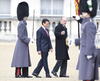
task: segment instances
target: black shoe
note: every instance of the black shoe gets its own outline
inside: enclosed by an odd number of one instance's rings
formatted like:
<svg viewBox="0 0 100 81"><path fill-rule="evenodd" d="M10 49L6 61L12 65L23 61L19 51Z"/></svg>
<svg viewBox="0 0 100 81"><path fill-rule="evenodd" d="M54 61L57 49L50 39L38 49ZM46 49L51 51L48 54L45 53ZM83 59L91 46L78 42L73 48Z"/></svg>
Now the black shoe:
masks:
<svg viewBox="0 0 100 81"><path fill-rule="evenodd" d="M34 78L31 76L27 76L27 78Z"/></svg>
<svg viewBox="0 0 100 81"><path fill-rule="evenodd" d="M35 73L31 74L37 78L41 78L41 76L37 76L39 75Z"/></svg>
<svg viewBox="0 0 100 81"><path fill-rule="evenodd" d="M22 76L20 75L16 75L15 78L22 78Z"/></svg>
<svg viewBox="0 0 100 81"><path fill-rule="evenodd" d="M46 78L53 78L49 75L46 75Z"/></svg>
<svg viewBox="0 0 100 81"><path fill-rule="evenodd" d="M60 77L70 78L69 77L69 76L64 75L60 75Z"/></svg>
<svg viewBox="0 0 100 81"><path fill-rule="evenodd" d="M52 71L51 73L56 77L58 77L57 73Z"/></svg>

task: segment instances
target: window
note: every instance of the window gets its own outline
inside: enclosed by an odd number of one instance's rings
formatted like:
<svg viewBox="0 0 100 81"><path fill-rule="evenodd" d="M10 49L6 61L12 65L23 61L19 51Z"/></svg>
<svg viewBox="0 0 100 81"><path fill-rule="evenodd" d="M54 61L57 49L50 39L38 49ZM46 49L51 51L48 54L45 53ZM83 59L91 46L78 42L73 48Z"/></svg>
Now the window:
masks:
<svg viewBox="0 0 100 81"><path fill-rule="evenodd" d="M0 0L0 14L10 14L10 4L11 6L10 2L12 1L8 0Z"/></svg>
<svg viewBox="0 0 100 81"><path fill-rule="evenodd" d="M63 10L64 0L41 0L41 14L46 15L63 15Z"/></svg>
<svg viewBox="0 0 100 81"><path fill-rule="evenodd" d="M51 14L51 0L41 0L41 14Z"/></svg>
<svg viewBox="0 0 100 81"><path fill-rule="evenodd" d="M52 8L53 12L54 15L59 14L59 15L63 14L63 10L64 8L63 7L64 3L63 5L63 0L54 0L53 3L53 10Z"/></svg>

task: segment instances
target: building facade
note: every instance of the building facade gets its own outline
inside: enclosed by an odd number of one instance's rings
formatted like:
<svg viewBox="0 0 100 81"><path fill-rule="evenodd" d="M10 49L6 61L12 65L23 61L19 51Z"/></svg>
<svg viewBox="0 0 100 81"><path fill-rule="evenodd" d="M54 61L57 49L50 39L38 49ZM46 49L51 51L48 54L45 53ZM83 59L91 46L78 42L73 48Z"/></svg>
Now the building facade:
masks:
<svg viewBox="0 0 100 81"><path fill-rule="evenodd" d="M16 15L16 11L18 3L24 1L28 2L29 6L29 11L30 9L29 15L27 28L28 30L29 37L34 39L35 41L36 37L36 31L41 25L41 21L43 18L47 18L49 19L51 24L50 25L50 31L51 39L54 40L54 36L53 32L55 27L59 21L62 16L68 17L67 18L67 25L69 37L73 39L78 36L78 31L77 22L72 19L72 15L73 16L75 15L75 11L74 0L0 0L0 40L3 41L1 40L15 41L17 38L17 29L18 21ZM95 17L95 22L96 22L100 23L100 0L98 0L99 5L98 6L98 14L96 18Z"/></svg>

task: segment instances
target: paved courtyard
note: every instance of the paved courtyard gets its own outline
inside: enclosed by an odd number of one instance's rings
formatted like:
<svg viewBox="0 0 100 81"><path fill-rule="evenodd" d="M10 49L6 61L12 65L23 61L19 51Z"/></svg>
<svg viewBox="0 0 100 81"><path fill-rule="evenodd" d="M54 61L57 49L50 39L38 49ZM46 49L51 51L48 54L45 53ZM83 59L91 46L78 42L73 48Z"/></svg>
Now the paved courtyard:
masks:
<svg viewBox="0 0 100 81"><path fill-rule="evenodd" d="M0 42L0 81L47 81L45 80L52 81L79 81L78 78L78 71L76 69L77 62L79 53L78 48L78 47L73 46L75 45L71 45L69 51L70 61L68 61L68 70L67 74L71 77L67 78L58 78L54 77L51 73L52 78L45 78L44 71L44 70L41 71L40 76L44 77L42 78L34 78L36 77L30 78L21 78L17 79L19 78L16 79L14 76L15 68L11 68L11 63L13 55L13 52L15 47L15 43L8 43ZM30 51L32 66L29 70L30 70L29 73L31 75L38 62L40 58L40 54L39 56L36 51L35 43L31 44L30 45ZM50 72L54 66L56 62L55 57L55 51L52 52L54 53L49 53L49 59L48 57L49 66ZM53 48L55 48L54 46L54 42L53 44Z"/></svg>

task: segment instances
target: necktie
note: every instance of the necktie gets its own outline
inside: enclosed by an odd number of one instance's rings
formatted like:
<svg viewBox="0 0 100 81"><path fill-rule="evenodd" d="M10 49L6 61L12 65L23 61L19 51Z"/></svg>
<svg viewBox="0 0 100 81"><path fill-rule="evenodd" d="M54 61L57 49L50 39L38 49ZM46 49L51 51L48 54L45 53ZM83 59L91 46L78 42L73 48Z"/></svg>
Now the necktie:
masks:
<svg viewBox="0 0 100 81"><path fill-rule="evenodd" d="M45 28L45 31L48 36L49 36L48 29Z"/></svg>

